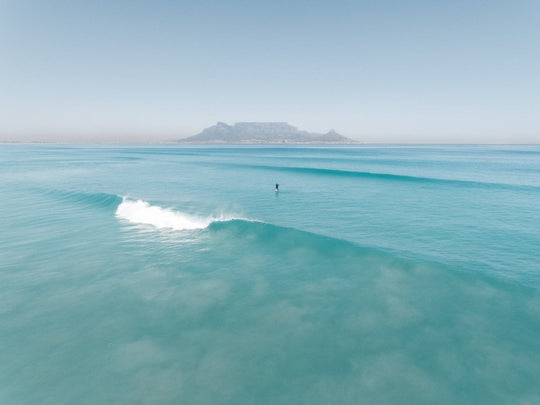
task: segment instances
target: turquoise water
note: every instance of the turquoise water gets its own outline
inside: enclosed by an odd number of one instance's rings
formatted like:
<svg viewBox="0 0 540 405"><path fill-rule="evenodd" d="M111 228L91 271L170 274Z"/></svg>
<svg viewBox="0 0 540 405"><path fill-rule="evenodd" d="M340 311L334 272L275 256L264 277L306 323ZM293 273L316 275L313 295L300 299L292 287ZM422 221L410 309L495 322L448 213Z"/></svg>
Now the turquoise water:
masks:
<svg viewBox="0 0 540 405"><path fill-rule="evenodd" d="M540 146L194 147L162 146L121 146L0 145L0 404L540 404Z"/></svg>

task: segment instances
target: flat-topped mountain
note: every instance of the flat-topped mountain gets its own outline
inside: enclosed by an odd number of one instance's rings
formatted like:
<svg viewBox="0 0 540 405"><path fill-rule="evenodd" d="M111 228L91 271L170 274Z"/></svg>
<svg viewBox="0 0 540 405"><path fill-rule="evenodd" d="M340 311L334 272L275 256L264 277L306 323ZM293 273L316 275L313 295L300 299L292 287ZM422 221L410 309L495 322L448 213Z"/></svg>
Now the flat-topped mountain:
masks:
<svg viewBox="0 0 540 405"><path fill-rule="evenodd" d="M205 129L199 134L186 138L178 140L178 142L189 143L259 143L263 144L284 143L333 143L355 143L356 141L345 137L332 130L325 134L310 133L306 131L300 131L295 127L284 122L240 122L230 125L219 121L217 124Z"/></svg>

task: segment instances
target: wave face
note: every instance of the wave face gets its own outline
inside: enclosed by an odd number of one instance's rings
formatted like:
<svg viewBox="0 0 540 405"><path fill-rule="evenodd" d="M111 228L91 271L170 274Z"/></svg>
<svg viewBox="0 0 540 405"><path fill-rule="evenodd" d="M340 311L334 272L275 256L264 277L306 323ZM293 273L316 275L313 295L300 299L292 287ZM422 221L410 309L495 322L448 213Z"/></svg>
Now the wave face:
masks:
<svg viewBox="0 0 540 405"><path fill-rule="evenodd" d="M130 200L124 197L116 210L116 216L133 224L148 225L158 229L185 230L189 230L204 229L213 222L218 221L224 221L232 219L224 216L218 217L210 217L204 218L190 215L170 209L154 205L150 205L148 202L141 200Z"/></svg>
<svg viewBox="0 0 540 405"><path fill-rule="evenodd" d="M91 207L107 208L119 206L123 199L119 196L113 194L98 192L94 193L77 191L51 190L48 190L44 193L52 198L57 199L65 203L73 203L80 205Z"/></svg>

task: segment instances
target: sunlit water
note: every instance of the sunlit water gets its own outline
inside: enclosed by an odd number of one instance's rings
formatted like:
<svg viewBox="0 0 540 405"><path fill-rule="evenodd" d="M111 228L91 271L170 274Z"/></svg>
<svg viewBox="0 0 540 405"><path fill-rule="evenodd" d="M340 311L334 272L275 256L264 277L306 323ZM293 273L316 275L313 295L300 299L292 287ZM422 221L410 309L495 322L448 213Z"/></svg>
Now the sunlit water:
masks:
<svg viewBox="0 0 540 405"><path fill-rule="evenodd" d="M99 147L42 145L0 145L0 404L540 404L540 146L344 147L188 147L166 146Z"/></svg>

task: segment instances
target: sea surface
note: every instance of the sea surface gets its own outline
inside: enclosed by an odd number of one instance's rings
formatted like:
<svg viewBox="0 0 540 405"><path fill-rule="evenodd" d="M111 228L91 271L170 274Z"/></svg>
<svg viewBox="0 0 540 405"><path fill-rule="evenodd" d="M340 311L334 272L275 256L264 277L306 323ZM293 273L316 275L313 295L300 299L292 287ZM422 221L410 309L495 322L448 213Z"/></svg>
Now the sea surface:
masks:
<svg viewBox="0 0 540 405"><path fill-rule="evenodd" d="M0 144L0 405L127 404L540 404L540 146L233 146L132 145L128 146L18 145Z"/></svg>

